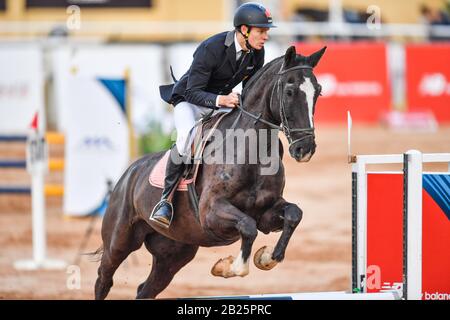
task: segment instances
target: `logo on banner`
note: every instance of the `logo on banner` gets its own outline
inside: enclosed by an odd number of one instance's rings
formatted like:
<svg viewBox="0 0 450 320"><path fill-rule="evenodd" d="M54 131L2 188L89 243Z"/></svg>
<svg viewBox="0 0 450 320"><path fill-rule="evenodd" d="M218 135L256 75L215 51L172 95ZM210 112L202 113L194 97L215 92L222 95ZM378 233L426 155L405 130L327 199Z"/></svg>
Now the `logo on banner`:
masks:
<svg viewBox="0 0 450 320"><path fill-rule="evenodd" d="M450 95L450 83L448 83L446 78L444 74L440 73L434 73L432 74L424 74L421 79L419 86L419 91L422 96L435 96Z"/></svg>
<svg viewBox="0 0 450 320"><path fill-rule="evenodd" d="M115 150L113 143L108 137L102 136L104 137L98 136L89 136L91 137L86 137L80 141L80 143L78 149L80 152L81 150L88 151L104 151L111 152Z"/></svg>
<svg viewBox="0 0 450 320"><path fill-rule="evenodd" d="M17 99L15 100L25 99L29 99L29 94L30 90L29 85L28 83L22 83L16 82L18 83L0 83L0 100Z"/></svg>
<svg viewBox="0 0 450 320"><path fill-rule="evenodd" d="M334 74L328 73L324 73L317 76L317 81L321 84L322 88L322 95L326 97L339 96L343 97L362 96L381 96L383 92L383 88L381 83L376 81L339 81Z"/></svg>

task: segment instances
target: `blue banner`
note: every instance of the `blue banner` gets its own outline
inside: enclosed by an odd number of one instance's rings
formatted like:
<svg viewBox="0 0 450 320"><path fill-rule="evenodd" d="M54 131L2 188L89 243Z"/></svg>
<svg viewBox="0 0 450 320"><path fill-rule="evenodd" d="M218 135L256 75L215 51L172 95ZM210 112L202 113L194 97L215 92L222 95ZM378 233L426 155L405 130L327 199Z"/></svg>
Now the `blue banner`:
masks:
<svg viewBox="0 0 450 320"><path fill-rule="evenodd" d="M98 78L99 81L103 84L116 100L118 104L124 113L125 114L127 114L126 105L126 81L123 79L106 79Z"/></svg>
<svg viewBox="0 0 450 320"><path fill-rule="evenodd" d="M450 174L423 174L423 187L426 191L433 199L439 206L446 215L450 221Z"/></svg>

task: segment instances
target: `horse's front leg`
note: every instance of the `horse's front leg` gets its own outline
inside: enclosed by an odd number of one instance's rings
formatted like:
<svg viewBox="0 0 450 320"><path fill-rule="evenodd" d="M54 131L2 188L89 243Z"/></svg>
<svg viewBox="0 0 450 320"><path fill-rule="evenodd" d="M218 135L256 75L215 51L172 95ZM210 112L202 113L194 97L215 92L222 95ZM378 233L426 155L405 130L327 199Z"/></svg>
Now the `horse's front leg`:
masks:
<svg viewBox="0 0 450 320"><path fill-rule="evenodd" d="M257 267L263 270L271 270L276 264L284 259L286 249L290 239L294 231L302 219L302 210L297 205L283 201L280 201L271 209L265 212L258 226L260 230L266 233L273 231L278 231L282 225L282 233L274 249L266 246L258 250L255 254L254 262Z"/></svg>
<svg viewBox="0 0 450 320"><path fill-rule="evenodd" d="M231 233L236 233L236 230L241 238L241 244L240 253L236 259L232 256L219 260L210 271L213 275L227 278L237 276L246 276L249 272L249 259L253 243L258 233L255 220L241 211L226 200L222 199L214 202L214 208L211 208L206 217L206 227L213 233L225 239Z"/></svg>

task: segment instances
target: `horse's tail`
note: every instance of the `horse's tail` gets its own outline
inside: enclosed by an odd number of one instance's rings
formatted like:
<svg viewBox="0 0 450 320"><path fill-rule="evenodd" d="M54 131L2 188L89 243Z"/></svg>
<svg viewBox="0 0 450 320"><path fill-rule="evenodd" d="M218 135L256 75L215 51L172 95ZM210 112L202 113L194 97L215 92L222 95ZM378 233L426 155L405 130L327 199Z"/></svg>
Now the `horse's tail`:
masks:
<svg viewBox="0 0 450 320"><path fill-rule="evenodd" d="M87 255L90 256L89 260L93 262L97 262L100 261L104 252L104 247L102 244L98 249L93 252L83 253L83 255Z"/></svg>

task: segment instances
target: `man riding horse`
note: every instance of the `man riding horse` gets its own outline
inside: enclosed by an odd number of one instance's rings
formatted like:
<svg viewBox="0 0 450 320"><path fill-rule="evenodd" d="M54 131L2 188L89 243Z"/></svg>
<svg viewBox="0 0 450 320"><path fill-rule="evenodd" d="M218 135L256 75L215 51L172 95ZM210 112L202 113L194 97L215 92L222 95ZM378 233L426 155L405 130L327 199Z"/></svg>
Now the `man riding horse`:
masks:
<svg viewBox="0 0 450 320"><path fill-rule="evenodd" d="M303 217L303 213L298 204L287 201L283 196L286 178L282 159L284 152L277 133L282 131L289 145L289 155L298 162L308 162L316 151L314 120L315 107L322 90L314 71L327 47L308 55L297 54L296 46L290 46L284 54L263 66L263 47L269 27L273 27L270 16L264 8L254 4L240 6L234 24L240 27L237 31L219 34L202 43L194 55L194 61L188 73L177 84L161 87L162 96L176 106L175 118L180 139L171 151L148 154L132 163L122 175L113 190L102 223L102 245L94 254L98 254L101 260L95 285L95 299L105 299L113 285L113 277L117 269L129 254L144 246L153 257L149 276L137 288L137 298L156 298L171 282L176 274L194 258L200 247L226 246L241 240L239 253L219 260L212 267L211 274L220 277L244 277L250 273L249 262L255 240L259 233L281 232L274 247L265 246L256 251L253 261L256 267L268 271L284 260L290 239ZM183 157L191 139L186 137L196 120L206 110L212 112L220 106L235 107L219 122L209 121L203 128L207 130L211 127L224 138L216 141L223 143L228 138L226 132L258 133L250 144L262 152L257 163L206 161L199 168L194 187L199 197L197 211L187 192L180 193L174 198L176 219L172 219L173 215L171 202L172 193L182 172L182 167L176 167L177 157ZM153 171L172 152L162 202L159 187L149 183ZM239 148L245 159L255 153L249 148L233 144L229 147L234 160L239 159L235 152ZM242 80L246 81L241 105L230 90ZM236 61L238 43L244 50L242 63ZM278 168L270 174L265 174L267 156L270 156L270 168ZM147 214L154 209L151 221ZM277 138L272 141L274 130Z"/></svg>
<svg viewBox="0 0 450 320"><path fill-rule="evenodd" d="M185 168L185 159L188 155L191 141L191 129L195 126L195 122L210 112L221 107L235 108L239 102L238 95L231 90L242 81L245 88L246 83L264 64L264 45L268 38L269 29L274 27L270 12L260 4L252 3L245 3L238 8L234 16L234 24L235 30L217 34L203 41L196 49L191 67L175 84L161 87L161 95L165 101L174 106L174 120L177 133L176 143L171 148L169 160L167 164L164 188L160 202L154 208L150 216L151 220L166 228L170 226L173 216L173 209L170 197L183 173Z"/></svg>

